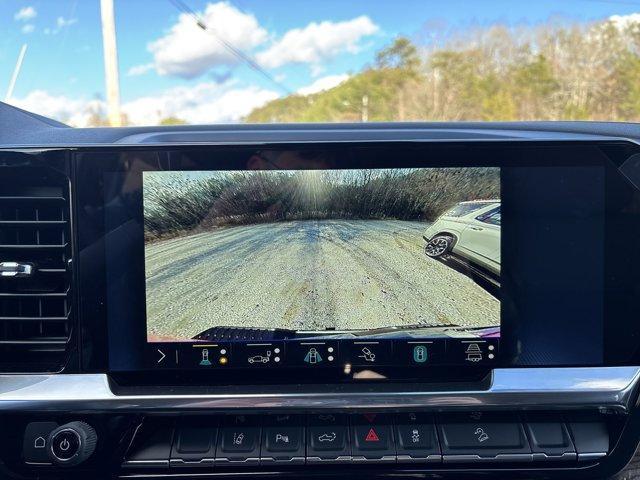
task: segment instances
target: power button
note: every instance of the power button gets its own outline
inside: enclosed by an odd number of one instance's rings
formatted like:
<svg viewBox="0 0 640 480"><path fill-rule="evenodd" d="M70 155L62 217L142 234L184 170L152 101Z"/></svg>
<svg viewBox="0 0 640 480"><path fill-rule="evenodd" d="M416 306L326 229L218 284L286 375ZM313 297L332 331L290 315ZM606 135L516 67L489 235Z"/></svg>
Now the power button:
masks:
<svg viewBox="0 0 640 480"><path fill-rule="evenodd" d="M53 455L60 461L67 461L74 457L79 451L81 444L80 436L77 432L71 429L67 429L57 432L52 438L51 447Z"/></svg>
<svg viewBox="0 0 640 480"><path fill-rule="evenodd" d="M97 435L93 427L81 421L74 421L61 426L51 432L48 443L48 452L50 460L57 465L67 467L71 467L79 464L89 459L95 450L97 443Z"/></svg>

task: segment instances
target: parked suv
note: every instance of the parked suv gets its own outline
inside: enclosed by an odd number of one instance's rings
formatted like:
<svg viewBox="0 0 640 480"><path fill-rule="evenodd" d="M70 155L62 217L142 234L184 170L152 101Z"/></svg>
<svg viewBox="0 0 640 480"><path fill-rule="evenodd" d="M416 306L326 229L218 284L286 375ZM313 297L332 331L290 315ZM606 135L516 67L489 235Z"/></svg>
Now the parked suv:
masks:
<svg viewBox="0 0 640 480"><path fill-rule="evenodd" d="M496 275L500 275L500 237L501 207L500 200L474 200L460 203L439 217L424 233L423 237L427 242L425 249L426 255L436 258L448 254L454 254Z"/></svg>

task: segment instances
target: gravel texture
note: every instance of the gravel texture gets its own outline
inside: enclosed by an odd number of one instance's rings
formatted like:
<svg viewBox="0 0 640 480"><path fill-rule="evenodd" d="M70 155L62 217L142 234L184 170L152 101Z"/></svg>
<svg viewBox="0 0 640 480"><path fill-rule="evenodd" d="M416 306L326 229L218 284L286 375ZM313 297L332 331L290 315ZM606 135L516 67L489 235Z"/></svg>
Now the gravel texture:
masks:
<svg viewBox="0 0 640 480"><path fill-rule="evenodd" d="M323 220L319 221L298 221L222 228L211 231L150 244L146 250L148 334L156 339L189 338L213 326L241 326L316 330L332 327L339 329L364 329L395 325L456 325L473 327L499 325L500 302L467 277L424 254L422 232L428 227L426 223L380 220L371 221Z"/></svg>

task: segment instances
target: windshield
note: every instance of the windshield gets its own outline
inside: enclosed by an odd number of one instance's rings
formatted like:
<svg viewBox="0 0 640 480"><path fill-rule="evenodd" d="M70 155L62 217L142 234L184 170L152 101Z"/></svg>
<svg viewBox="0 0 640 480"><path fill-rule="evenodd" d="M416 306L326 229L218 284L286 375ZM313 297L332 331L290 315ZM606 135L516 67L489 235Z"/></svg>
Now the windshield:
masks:
<svg viewBox="0 0 640 480"><path fill-rule="evenodd" d="M8 103L78 127L95 126L201 124L233 122L328 122L502 120L582 120L637 121L640 115L640 15L640 4L632 1L578 0L525 2L478 0L425 1L421 0L366 1L246 0L211 1L195 0L90 0L33 1L0 3L2 38L0 45L0 76Z"/></svg>

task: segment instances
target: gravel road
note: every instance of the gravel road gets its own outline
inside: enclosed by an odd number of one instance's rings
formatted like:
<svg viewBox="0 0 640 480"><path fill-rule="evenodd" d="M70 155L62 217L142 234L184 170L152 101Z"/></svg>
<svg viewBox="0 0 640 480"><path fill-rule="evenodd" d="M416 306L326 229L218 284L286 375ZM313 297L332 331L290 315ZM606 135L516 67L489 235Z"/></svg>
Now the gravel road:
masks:
<svg viewBox="0 0 640 480"><path fill-rule="evenodd" d="M428 224L415 222L377 220L373 221L325 220L321 221L299 221L231 227L153 243L146 247L147 309L150 336L165 338L190 338L213 326L243 326L315 330L333 326L339 329L363 329L394 325L434 325L489 326L499 324L499 301L465 276L423 254L422 233Z"/></svg>

